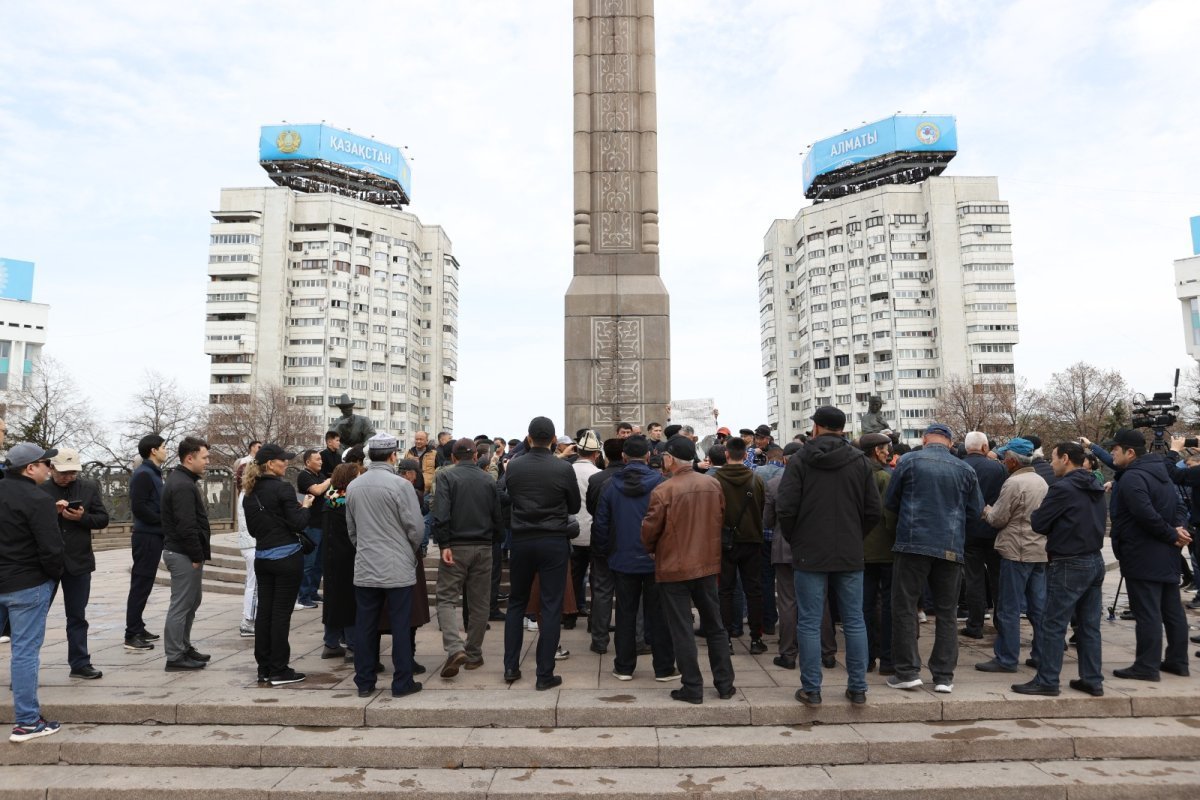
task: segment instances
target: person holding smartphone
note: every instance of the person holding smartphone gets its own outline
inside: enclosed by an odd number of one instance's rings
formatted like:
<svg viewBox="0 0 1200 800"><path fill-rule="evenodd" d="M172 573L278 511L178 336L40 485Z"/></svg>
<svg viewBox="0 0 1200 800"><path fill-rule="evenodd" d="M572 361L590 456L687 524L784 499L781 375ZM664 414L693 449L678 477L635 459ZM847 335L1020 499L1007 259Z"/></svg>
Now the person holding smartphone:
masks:
<svg viewBox="0 0 1200 800"><path fill-rule="evenodd" d="M60 583L63 594L71 678L90 680L102 678L102 672L93 666L87 643L88 622L86 618L86 609L90 599L91 578L96 566L92 543L93 532L108 527L109 515L100 497L99 488L93 481L79 477L81 466L78 451L63 447L50 461L51 479L42 484L42 488L55 502L58 524L64 542L64 568Z"/></svg>

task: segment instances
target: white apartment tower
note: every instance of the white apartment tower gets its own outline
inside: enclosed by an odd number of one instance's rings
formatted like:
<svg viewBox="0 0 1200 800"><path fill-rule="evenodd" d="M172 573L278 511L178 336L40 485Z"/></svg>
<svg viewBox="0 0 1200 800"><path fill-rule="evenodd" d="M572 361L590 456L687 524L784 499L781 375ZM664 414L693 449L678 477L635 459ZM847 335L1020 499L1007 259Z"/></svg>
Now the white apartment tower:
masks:
<svg viewBox="0 0 1200 800"><path fill-rule="evenodd" d="M204 352L211 356L210 404L235 402L259 384L282 384L291 402L306 407L327 426L341 414L334 404L347 393L378 430L404 437L418 430L453 430L453 388L457 367L458 266L448 237L440 226L426 224L372 187L334 185L333 168L344 183L347 171L318 153L299 150L308 160L288 162L286 172L263 155L264 166L283 187L223 188L210 233ZM295 126L278 135L284 153L295 153L301 137L335 136L345 134L325 126ZM264 142L277 133L264 128Z"/></svg>
<svg viewBox="0 0 1200 800"><path fill-rule="evenodd" d="M824 183L815 180L808 194L819 202L800 210L794 218L776 220L768 231L758 269L763 373L767 383L769 420L784 441L811 428L811 413L821 405L835 405L848 413L848 423L856 434L870 395L881 396L884 415L905 442L915 443L935 414L945 382L953 376L972 383L1013 382L1018 325L1008 204L1000 198L995 177L937 177L948 158L943 150L936 166L909 152L888 151L828 170ZM898 129L908 125L909 119L892 118Z"/></svg>
<svg viewBox="0 0 1200 800"><path fill-rule="evenodd" d="M1180 301L1185 335L1185 346L1190 356L1200 362L1200 215L1190 219L1193 255L1175 261L1174 266L1177 297Z"/></svg>

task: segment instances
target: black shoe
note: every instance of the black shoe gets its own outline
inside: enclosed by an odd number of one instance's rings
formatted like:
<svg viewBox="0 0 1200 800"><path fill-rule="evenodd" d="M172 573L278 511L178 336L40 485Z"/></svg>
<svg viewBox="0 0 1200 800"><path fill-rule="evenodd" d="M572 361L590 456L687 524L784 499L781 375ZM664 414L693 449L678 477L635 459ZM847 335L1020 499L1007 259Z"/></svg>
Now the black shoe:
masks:
<svg viewBox="0 0 1200 800"><path fill-rule="evenodd" d="M1200 644L1200 634L1196 635L1194 635L1190 636L1189 640L1193 643L1195 643Z"/></svg>
<svg viewBox="0 0 1200 800"><path fill-rule="evenodd" d="M186 654L187 657L193 660L208 663L211 659L211 655L200 653L193 647L188 650Z"/></svg>
<svg viewBox="0 0 1200 800"><path fill-rule="evenodd" d="M1189 677L1190 673L1189 667L1186 664L1181 666L1170 664L1163 662L1160 666L1161 671L1183 677Z"/></svg>
<svg viewBox="0 0 1200 800"><path fill-rule="evenodd" d="M828 656L822 656L822 666L827 669L831 669L835 667L837 663L835 656L830 655Z"/></svg>
<svg viewBox="0 0 1200 800"><path fill-rule="evenodd" d="M140 652L149 651L154 649L154 644L140 636L134 636L130 637L126 637L124 641L124 649L133 652Z"/></svg>
<svg viewBox="0 0 1200 800"><path fill-rule="evenodd" d="M671 699L692 704L699 705L703 703L703 697L686 694L683 689L675 689L670 692Z"/></svg>
<svg viewBox="0 0 1200 800"><path fill-rule="evenodd" d="M749 647L751 655L756 655L766 653L768 648L761 638L752 638L750 648Z"/></svg>
<svg viewBox="0 0 1200 800"><path fill-rule="evenodd" d="M370 697L377 691L375 686L365 689L358 689L358 697L363 698Z"/></svg>
<svg viewBox="0 0 1200 800"><path fill-rule="evenodd" d="M1135 616L1131 610L1127 609L1118 616L1122 620L1134 620Z"/></svg>
<svg viewBox="0 0 1200 800"><path fill-rule="evenodd" d="M278 686L301 682L306 679L306 674L297 672L289 668L269 677L269 681L271 686Z"/></svg>
<svg viewBox="0 0 1200 800"><path fill-rule="evenodd" d="M423 687L423 683L414 681L409 688L398 692L393 690L392 695L393 698L399 698L411 695L422 691Z"/></svg>
<svg viewBox="0 0 1200 800"><path fill-rule="evenodd" d="M572 617L570 618L564 618L562 621L561 628L567 630L572 630L576 628L577 624L577 618Z"/></svg>
<svg viewBox="0 0 1200 800"><path fill-rule="evenodd" d="M331 659L346 655L346 650L341 647L334 647L324 646L321 656L322 659Z"/></svg>
<svg viewBox="0 0 1200 800"><path fill-rule="evenodd" d="M385 667L381 661L377 662L374 668L374 673L378 674L384 672Z"/></svg>
<svg viewBox="0 0 1200 800"><path fill-rule="evenodd" d="M203 669L207 666L207 662L193 660L185 655L185 656L175 661L167 661L165 665L165 671L171 672L180 671L193 671Z"/></svg>
<svg viewBox="0 0 1200 800"><path fill-rule="evenodd" d="M506 621L506 615L502 613L498 612L494 612L489 614L488 619L490 621Z"/></svg>
<svg viewBox="0 0 1200 800"><path fill-rule="evenodd" d="M982 631L977 631L964 627L959 630L959 634L962 636L973 639L980 640L984 638Z"/></svg>
<svg viewBox="0 0 1200 800"><path fill-rule="evenodd" d="M259 671L257 674L257 683L261 684L269 682L269 675L265 672Z"/></svg>
<svg viewBox="0 0 1200 800"><path fill-rule="evenodd" d="M444 679L456 677L462 666L468 660L465 652L460 650L455 652L448 657L441 671L440 676Z"/></svg>
<svg viewBox="0 0 1200 800"><path fill-rule="evenodd" d="M83 667L75 668L70 671L70 676L74 678L79 678L89 680L93 680L101 678L103 674L101 671L96 669L92 665L88 665Z"/></svg>
<svg viewBox="0 0 1200 800"><path fill-rule="evenodd" d="M845 695L853 705L864 705L866 702L866 692L847 689Z"/></svg>
<svg viewBox="0 0 1200 800"><path fill-rule="evenodd" d="M603 655L607 653L608 651L606 647L600 647L593 643L589 647L590 651L596 654Z"/></svg>
<svg viewBox="0 0 1200 800"><path fill-rule="evenodd" d="M807 692L802 689L797 689L794 696L796 700L807 706L814 706L821 705L822 701L820 691Z"/></svg>
<svg viewBox="0 0 1200 800"><path fill-rule="evenodd" d="M411 672L414 675L419 675L423 674L427 671L425 666L421 664L414 661L412 665Z"/></svg>
<svg viewBox="0 0 1200 800"><path fill-rule="evenodd" d="M1160 675L1154 674L1134 669L1132 666L1127 668L1119 668L1113 670L1113 675L1118 678L1134 680L1139 680L1151 682L1160 682Z"/></svg>
<svg viewBox="0 0 1200 800"><path fill-rule="evenodd" d="M510 671L506 669L503 678L505 682L512 683L521 679L522 677L521 671L518 669Z"/></svg>
<svg viewBox="0 0 1200 800"><path fill-rule="evenodd" d="M975 669L979 671L991 673L1015 673L1018 671L1016 666L1009 667L1001 664L996 659L992 659L988 661L975 664Z"/></svg>
<svg viewBox="0 0 1200 800"><path fill-rule="evenodd" d="M775 665L785 669L792 670L796 668L796 662L794 659L790 659L783 656L777 656L772 660Z"/></svg>
<svg viewBox="0 0 1200 800"><path fill-rule="evenodd" d="M1013 692L1026 695L1052 696L1059 696L1061 692L1059 688L1040 683L1036 679L1022 684L1012 684L1011 689Z"/></svg>
<svg viewBox="0 0 1200 800"><path fill-rule="evenodd" d="M548 678L538 678L535 685L536 691L545 691L560 686L562 683L562 677L555 675Z"/></svg>
<svg viewBox="0 0 1200 800"><path fill-rule="evenodd" d="M1026 666L1034 669L1038 669L1040 665L1039 661L1031 657L1026 659L1025 664Z"/></svg>
<svg viewBox="0 0 1200 800"><path fill-rule="evenodd" d="M1068 682L1071 689L1089 694L1095 697L1100 697L1104 696L1104 692L1103 687L1083 681L1082 679L1073 679Z"/></svg>
<svg viewBox="0 0 1200 800"><path fill-rule="evenodd" d="M723 691L718 688L718 697L722 700L727 700L732 698L736 695L737 691L736 687L732 686Z"/></svg>
<svg viewBox="0 0 1200 800"><path fill-rule="evenodd" d="M147 632L148 631L144 631L139 634L139 637L147 641L153 642L158 640L162 637L160 635Z"/></svg>

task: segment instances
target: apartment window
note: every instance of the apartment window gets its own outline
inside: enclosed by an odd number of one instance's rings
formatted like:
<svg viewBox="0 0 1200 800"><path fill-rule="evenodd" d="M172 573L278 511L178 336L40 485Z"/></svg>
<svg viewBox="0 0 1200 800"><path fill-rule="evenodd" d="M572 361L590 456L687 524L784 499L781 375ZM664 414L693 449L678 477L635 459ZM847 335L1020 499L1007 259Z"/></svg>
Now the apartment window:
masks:
<svg viewBox="0 0 1200 800"><path fill-rule="evenodd" d="M918 221L918 215L914 214L893 214L893 221L897 224L916 224Z"/></svg>
<svg viewBox="0 0 1200 800"><path fill-rule="evenodd" d="M255 234L212 234L210 237L210 243L214 245L229 244L257 244L260 240L260 236Z"/></svg>
<svg viewBox="0 0 1200 800"><path fill-rule="evenodd" d="M324 366L324 358L321 356L293 356L286 359L287 366L292 367L319 366Z"/></svg>
<svg viewBox="0 0 1200 800"><path fill-rule="evenodd" d="M882 214L877 216L867 218L865 222L868 229L873 227L877 227L883 225L883 218Z"/></svg>

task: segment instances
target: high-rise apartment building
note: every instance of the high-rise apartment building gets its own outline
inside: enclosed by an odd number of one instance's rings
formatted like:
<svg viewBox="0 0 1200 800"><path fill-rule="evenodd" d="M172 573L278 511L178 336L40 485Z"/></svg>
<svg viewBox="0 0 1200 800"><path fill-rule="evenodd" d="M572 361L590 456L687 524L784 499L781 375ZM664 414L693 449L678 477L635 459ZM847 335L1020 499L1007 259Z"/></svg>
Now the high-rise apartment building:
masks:
<svg viewBox="0 0 1200 800"><path fill-rule="evenodd" d="M970 384L1012 383L1018 331L1009 207L1000 197L995 177L938 177L957 147L951 117L895 117L814 145L805 167L805 193L816 202L789 219L774 220L766 236L758 268L763 373L767 382L769 420L784 440L811 428L810 416L819 405L834 405L846 411L855 433L872 394L882 398L884 415L904 441L915 442L935 415L945 384L953 377Z"/></svg>
<svg viewBox="0 0 1200 800"><path fill-rule="evenodd" d="M341 414L333 404L345 392L377 429L403 436L418 430L453 429L453 385L457 369L458 266L448 237L440 226L425 224L401 207L408 199L408 170L397 150L329 127L312 125L264 127L261 162L280 187L223 188L210 233L205 342L211 360L210 403L233 403L248 396L257 385L283 385L290 401L308 409L327 426Z"/></svg>
<svg viewBox="0 0 1200 800"><path fill-rule="evenodd" d="M1200 216L1190 218L1193 255L1174 261L1176 289L1181 305L1185 336L1185 345L1189 354L1200 362Z"/></svg>
<svg viewBox="0 0 1200 800"><path fill-rule="evenodd" d="M49 305L31 302L35 265L31 262L0 257L0 391L20 390L32 374L34 362L39 359L47 337Z"/></svg>

